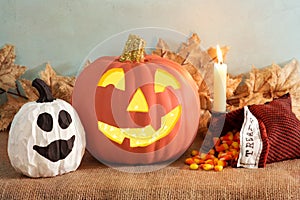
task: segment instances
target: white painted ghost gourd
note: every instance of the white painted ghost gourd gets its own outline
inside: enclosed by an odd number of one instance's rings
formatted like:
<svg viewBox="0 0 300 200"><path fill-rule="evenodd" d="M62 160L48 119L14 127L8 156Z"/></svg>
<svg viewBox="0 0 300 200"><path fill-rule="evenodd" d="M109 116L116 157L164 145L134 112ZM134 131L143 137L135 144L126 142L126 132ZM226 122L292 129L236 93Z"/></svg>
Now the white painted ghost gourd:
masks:
<svg viewBox="0 0 300 200"><path fill-rule="evenodd" d="M14 118L9 132L8 145L8 156L13 167L19 172L30 177L50 177L62 174L76 170L79 166L85 151L86 142L84 129L78 116L74 108L68 103L60 99L53 98L50 88L40 79L35 79L32 84L38 91L40 95L39 99L35 102L31 102L24 104Z"/></svg>

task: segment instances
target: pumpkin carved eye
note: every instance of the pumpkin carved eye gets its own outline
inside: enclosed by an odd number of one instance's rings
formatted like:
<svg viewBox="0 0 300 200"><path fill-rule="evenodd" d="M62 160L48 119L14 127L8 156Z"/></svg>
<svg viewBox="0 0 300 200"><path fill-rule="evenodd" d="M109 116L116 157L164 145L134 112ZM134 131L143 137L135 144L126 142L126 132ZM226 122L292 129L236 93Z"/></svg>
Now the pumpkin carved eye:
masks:
<svg viewBox="0 0 300 200"><path fill-rule="evenodd" d="M48 113L41 113L38 117L37 121L37 125L44 131L49 132L52 130L53 126L53 120L52 116Z"/></svg>
<svg viewBox="0 0 300 200"><path fill-rule="evenodd" d="M110 84L114 85L115 87L116 88L125 91L125 87L124 70L121 68L115 68L108 70L101 78L98 83L98 86L105 87Z"/></svg>
<svg viewBox="0 0 300 200"><path fill-rule="evenodd" d="M59 113L58 122L59 122L59 126L63 129L64 129L68 128L72 121L72 119L70 115L67 111L63 110L62 109Z"/></svg>
<svg viewBox="0 0 300 200"><path fill-rule="evenodd" d="M180 88L180 84L176 79L176 78L166 71L161 69L157 69L157 71L155 73L155 87L154 89L156 93L161 92L163 92L165 89L165 87L170 86L174 88L172 89L178 89Z"/></svg>

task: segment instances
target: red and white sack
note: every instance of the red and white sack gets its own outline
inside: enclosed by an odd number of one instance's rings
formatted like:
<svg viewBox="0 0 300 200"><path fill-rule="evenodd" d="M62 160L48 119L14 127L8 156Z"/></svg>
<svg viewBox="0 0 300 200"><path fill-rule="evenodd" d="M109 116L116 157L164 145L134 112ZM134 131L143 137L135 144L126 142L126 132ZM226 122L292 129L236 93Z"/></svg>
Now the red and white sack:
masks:
<svg viewBox="0 0 300 200"><path fill-rule="evenodd" d="M238 159L232 165L236 167L254 168L265 167L267 163L271 163L291 159L300 158L300 122L295 115L292 110L291 96L287 94L283 96L265 104L248 106L225 114L214 114L213 113L209 130L201 148L203 152L207 152L213 147L212 138L225 135L229 131L234 130L240 130L240 151Z"/></svg>
<svg viewBox="0 0 300 200"><path fill-rule="evenodd" d="M265 167L266 164L291 159L300 158L300 122L292 111L291 96L287 94L283 96L265 104L246 106L243 108L227 113L225 119L223 118L223 123L221 118L215 117L212 122L210 129L214 137L217 132L221 132L221 135L225 135L229 131L235 129L240 131L240 151L238 161L233 165L239 167L252 168Z"/></svg>

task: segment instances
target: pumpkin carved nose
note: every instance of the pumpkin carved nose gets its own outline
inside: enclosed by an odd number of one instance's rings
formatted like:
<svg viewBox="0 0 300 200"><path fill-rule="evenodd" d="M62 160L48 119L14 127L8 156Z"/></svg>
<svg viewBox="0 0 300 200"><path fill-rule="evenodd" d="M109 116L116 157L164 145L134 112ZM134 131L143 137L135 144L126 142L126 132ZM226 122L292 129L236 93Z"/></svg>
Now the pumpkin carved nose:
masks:
<svg viewBox="0 0 300 200"><path fill-rule="evenodd" d="M139 87L133 96L127 108L127 111L138 112L148 112L149 110L148 104L144 95L141 89Z"/></svg>

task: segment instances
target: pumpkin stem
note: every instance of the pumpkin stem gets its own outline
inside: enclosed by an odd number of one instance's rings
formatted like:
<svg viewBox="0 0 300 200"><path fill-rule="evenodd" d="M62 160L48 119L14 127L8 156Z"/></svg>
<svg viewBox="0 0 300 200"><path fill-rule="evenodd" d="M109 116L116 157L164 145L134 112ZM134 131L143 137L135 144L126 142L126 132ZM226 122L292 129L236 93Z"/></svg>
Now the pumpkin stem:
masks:
<svg viewBox="0 0 300 200"><path fill-rule="evenodd" d="M143 39L136 35L130 34L123 50L123 52L119 59L120 62L124 62L128 61L133 62L143 62L144 60L145 49L146 43Z"/></svg>
<svg viewBox="0 0 300 200"><path fill-rule="evenodd" d="M35 102L42 103L47 102L51 102L55 100L55 99L52 94L51 91L50 87L42 80L38 78L37 78L33 80L32 85L34 87L38 90L40 96L38 100Z"/></svg>

